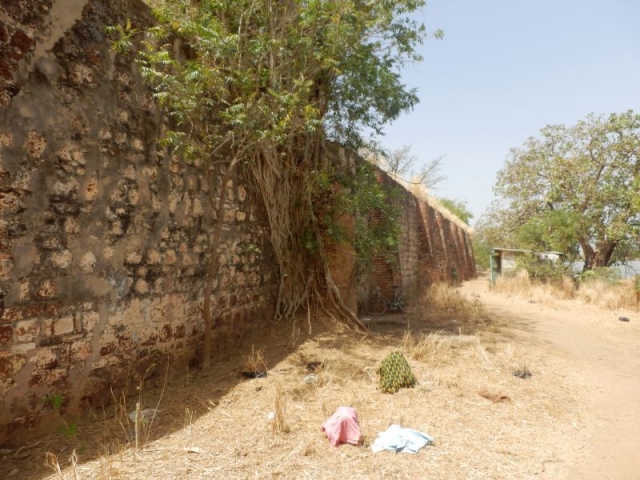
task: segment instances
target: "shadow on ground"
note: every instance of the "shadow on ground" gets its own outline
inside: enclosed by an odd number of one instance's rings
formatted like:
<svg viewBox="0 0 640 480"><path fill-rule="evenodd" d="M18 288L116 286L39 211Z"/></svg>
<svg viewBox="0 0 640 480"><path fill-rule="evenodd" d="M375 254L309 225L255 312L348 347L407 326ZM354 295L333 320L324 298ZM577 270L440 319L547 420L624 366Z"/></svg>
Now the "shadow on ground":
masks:
<svg viewBox="0 0 640 480"><path fill-rule="evenodd" d="M55 472L44 463L48 452L54 454L62 469L70 465L70 458L75 450L79 464L135 448L133 422L127 420L127 413L134 411L137 402L141 402L141 408L157 408L159 412L156 418L143 425L137 437L141 446L182 429L219 405L230 391L241 382L256 382L256 390L261 388L259 379L247 379L240 375L253 348L262 352L267 366L277 365L299 349L305 342L314 341L323 351L339 350L353 354L355 345L366 341L370 351L383 351L391 345L401 345L404 335L409 331L412 335L471 336L492 333L508 341L510 336L531 331L532 326L523 319L509 318L501 311L483 311L475 318L465 318L449 312L434 312L425 304L417 312L412 314L389 314L365 321L370 330L364 334L352 332L328 320L312 321L312 333L305 317L288 324L282 323L256 332L246 339L242 349L220 353L209 374L204 376L197 372L186 372L158 388L144 389L136 396L113 403L107 409L86 411L78 423L66 426L61 419L61 431L23 446L0 459L0 470L6 479L41 479ZM369 364L378 365L382 358L361 358ZM501 328L506 324L510 325L508 329Z"/></svg>

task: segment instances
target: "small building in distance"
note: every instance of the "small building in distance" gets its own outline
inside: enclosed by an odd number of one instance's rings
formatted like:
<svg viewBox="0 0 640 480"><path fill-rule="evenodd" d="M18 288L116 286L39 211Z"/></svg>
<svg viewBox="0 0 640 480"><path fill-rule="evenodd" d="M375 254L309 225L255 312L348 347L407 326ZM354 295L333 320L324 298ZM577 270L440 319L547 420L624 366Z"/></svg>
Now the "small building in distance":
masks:
<svg viewBox="0 0 640 480"><path fill-rule="evenodd" d="M490 256L490 279L493 284L499 276L506 275L515 274L517 267L517 262L518 258L528 255L533 255L541 262L557 263L563 255L561 252L538 252L530 250L494 247Z"/></svg>

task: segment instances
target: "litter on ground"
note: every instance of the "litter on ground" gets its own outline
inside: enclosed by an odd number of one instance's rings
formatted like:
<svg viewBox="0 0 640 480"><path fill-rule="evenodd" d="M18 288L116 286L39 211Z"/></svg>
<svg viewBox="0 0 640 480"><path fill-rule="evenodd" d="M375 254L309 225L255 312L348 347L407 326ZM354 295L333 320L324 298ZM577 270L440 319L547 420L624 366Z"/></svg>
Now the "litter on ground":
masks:
<svg viewBox="0 0 640 480"><path fill-rule="evenodd" d="M532 373L527 369L526 368L521 370L516 370L512 372L512 375L519 378L524 379L531 377L532 377Z"/></svg>
<svg viewBox="0 0 640 480"><path fill-rule="evenodd" d="M378 436L371 447L374 452L379 452L385 450L391 450L397 453L401 452L415 454L423 447L433 442L433 438L427 434L408 428L404 428L399 425L393 424L386 431L378 433Z"/></svg>
<svg viewBox="0 0 640 480"><path fill-rule="evenodd" d="M348 443L354 445L360 444L361 433L356 410L350 407L339 407L333 415L322 424L322 429L327 436L331 445L336 447L344 443Z"/></svg>
<svg viewBox="0 0 640 480"><path fill-rule="evenodd" d="M412 372L408 363L402 353L396 351L389 354L382 362L378 372L380 376L380 388L382 392L393 393L397 392L401 388L410 388L416 386L416 379Z"/></svg>

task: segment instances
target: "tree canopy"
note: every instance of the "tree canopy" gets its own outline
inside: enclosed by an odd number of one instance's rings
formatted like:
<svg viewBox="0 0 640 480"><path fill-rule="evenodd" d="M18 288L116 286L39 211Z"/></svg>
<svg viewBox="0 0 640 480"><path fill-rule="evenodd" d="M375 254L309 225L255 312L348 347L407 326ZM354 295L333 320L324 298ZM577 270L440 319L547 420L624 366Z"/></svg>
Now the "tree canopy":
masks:
<svg viewBox="0 0 640 480"><path fill-rule="evenodd" d="M552 125L543 128L539 137L528 139L522 147L512 149L504 167L499 173L495 189L500 198L483 220L481 227L487 237L507 245L543 250L556 250L572 255L583 254L587 267L608 266L614 261L638 251L640 236L640 212L638 183L640 176L640 115L629 111L607 116L590 115L574 126Z"/></svg>
<svg viewBox="0 0 640 480"><path fill-rule="evenodd" d="M426 36L425 27L410 15L424 5L424 0L156 0L157 26L140 33L130 25L113 27L116 48L122 52L137 51L142 74L172 122L164 143L179 150L186 160L202 166L211 183L210 204L218 219L223 218L226 184L239 166L262 196L269 218L273 251L280 271L277 317L289 317L313 298L325 300L356 323L358 319L343 303L326 267L319 203L313 200L320 187L314 181L326 178L332 167L323 152L327 138L354 148L361 146L363 132L381 132L382 127L419 102L416 91L402 84L399 72L404 65L420 60L416 48ZM210 295L217 267L215 254L221 230L221 219L212 234L211 263L205 297L205 342L211 326ZM324 289L325 295L310 295L319 289ZM314 238L304 243L299 239Z"/></svg>
<svg viewBox="0 0 640 480"><path fill-rule="evenodd" d="M467 201L452 199L445 197L439 197L438 202L457 217L468 225L470 221L474 216L472 212L470 211L468 206Z"/></svg>

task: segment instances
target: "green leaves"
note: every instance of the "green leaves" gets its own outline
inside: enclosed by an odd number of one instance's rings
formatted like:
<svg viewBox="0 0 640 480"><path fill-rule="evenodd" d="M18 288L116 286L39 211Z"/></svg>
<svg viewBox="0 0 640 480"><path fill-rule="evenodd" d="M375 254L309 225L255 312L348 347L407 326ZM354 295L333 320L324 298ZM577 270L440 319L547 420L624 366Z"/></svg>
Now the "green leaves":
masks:
<svg viewBox="0 0 640 480"><path fill-rule="evenodd" d="M541 251L557 251L563 253L570 258L577 254L578 234L580 228L579 224L579 220L573 212L565 210L546 210L532 217L523 224L517 232L518 245L523 248Z"/></svg>
<svg viewBox="0 0 640 480"><path fill-rule="evenodd" d="M459 219L468 224L473 217L473 213L469 209L467 202L459 200L442 197L438 198L438 202L442 205L448 210L452 213L456 215Z"/></svg>
<svg viewBox="0 0 640 480"><path fill-rule="evenodd" d="M323 232L338 236L343 233L332 225L320 225L313 209L312 197L322 191L324 175L332 176L330 160L323 153L327 138L355 148L362 144L362 132L381 132L382 126L418 103L416 92L401 83L399 72L404 65L419 60L416 48L426 36L425 28L410 15L424 5L424 0L262 0L155 0L157 26L141 33L127 27L114 27L115 43L123 51L136 49L140 72L171 121L163 144L180 150L186 160L198 159L211 183L218 177L210 172L229 174L236 165L244 167L263 200L269 218L271 241L280 272L278 315L292 315L300 305L307 305L309 274L305 267L322 259ZM359 177L349 189L355 197L344 196L345 207L361 213L356 235L357 249L368 254L395 246L397 234L386 199L375 182L371 183L371 172L358 172ZM372 235L362 221L371 209L379 208L389 219L389 225L377 224ZM318 283L332 287L330 275Z"/></svg>
<svg viewBox="0 0 640 480"><path fill-rule="evenodd" d="M398 208L393 201L397 193L379 184L374 168L367 163L359 165L355 175L347 174L341 178L341 184L345 187L338 199L338 212L354 215L355 219L354 237L351 241L355 249L357 259L360 265L367 265L373 256L381 255L391 261L395 260L399 239L400 229L398 218L400 213ZM377 219L373 220L372 215L377 215Z"/></svg>
<svg viewBox="0 0 640 480"><path fill-rule="evenodd" d="M115 38L112 44L114 50L120 53L126 53L133 49L133 38L139 33L133 27L129 19L124 25L108 26L105 29L107 33Z"/></svg>
<svg viewBox="0 0 640 480"><path fill-rule="evenodd" d="M629 111L605 117L590 115L572 127L557 125L544 127L539 138L531 138L521 147L512 150L503 169L499 172L495 190L507 203L495 212L504 232L521 247L537 249L548 249L577 253L579 246L589 265L607 265L616 259L614 252L629 251L627 247L640 242L640 207L638 183L640 168L640 115Z"/></svg>
<svg viewBox="0 0 640 480"><path fill-rule="evenodd" d="M369 0L304 1L300 0L249 0L188 2L180 0L155 1L160 7L154 10L158 25L145 32L138 32L129 25L112 27L109 31L117 37L113 44L121 52L134 49L135 38L139 39L143 47L139 55L143 77L154 88L156 97L180 126L192 128L197 122L210 121L206 135L196 139L210 148L229 138L228 129L233 129L236 143L257 145L266 140L284 146L299 134L322 134L348 145L359 146L362 131L381 132L382 126L419 102L415 91L407 88L400 82L399 69L408 63L421 60L415 49L427 35L424 26L409 16L424 5L424 0L373 1ZM440 39L443 33L437 30L433 35Z"/></svg>

